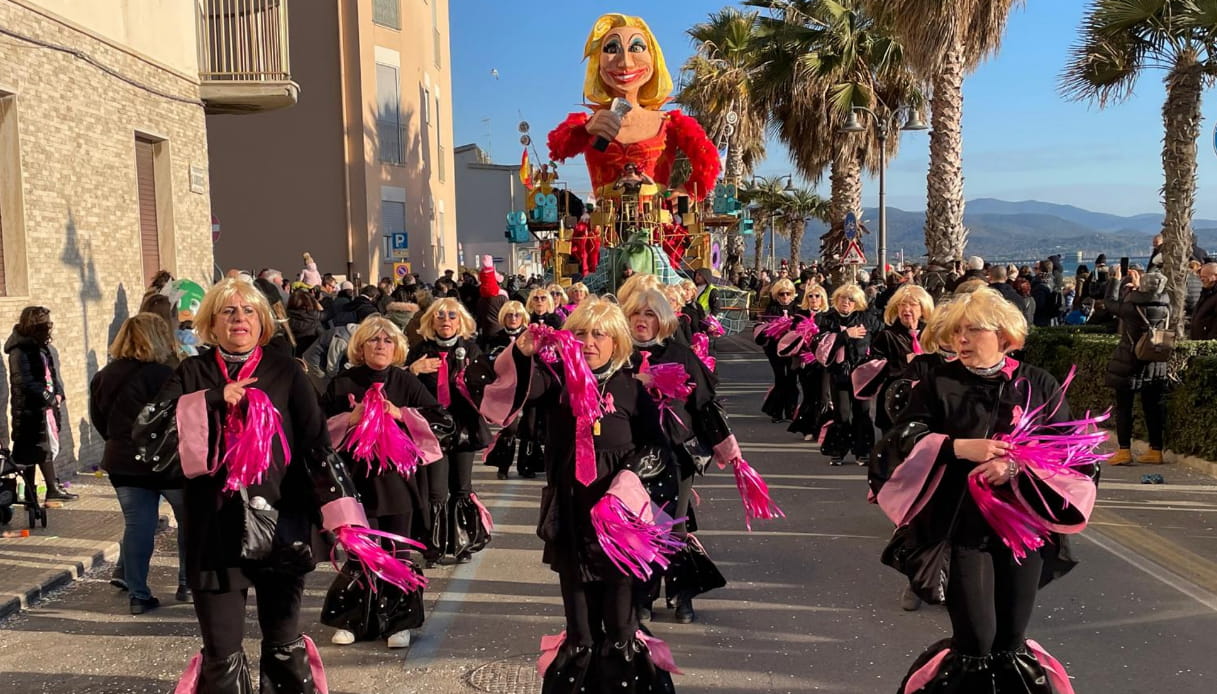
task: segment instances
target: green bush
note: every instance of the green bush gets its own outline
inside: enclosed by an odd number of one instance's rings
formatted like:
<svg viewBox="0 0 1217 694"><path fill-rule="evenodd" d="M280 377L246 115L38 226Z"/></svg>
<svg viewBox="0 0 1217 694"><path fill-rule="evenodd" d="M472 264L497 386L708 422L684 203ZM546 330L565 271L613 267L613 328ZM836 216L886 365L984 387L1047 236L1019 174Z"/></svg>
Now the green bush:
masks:
<svg viewBox="0 0 1217 694"><path fill-rule="evenodd" d="M1217 409L1211 405L1213 396L1217 391L1217 341L1181 341L1177 346L1170 362L1172 386L1168 396L1165 432L1166 447L1178 453L1197 456L1207 460L1217 460ZM1114 392L1105 382L1107 363L1117 344L1118 336L1106 333L1100 326L1066 326L1046 328L1033 328L1020 359L1045 369L1061 380L1066 376L1071 366L1076 365L1078 370L1069 392L1069 401L1074 414L1086 411L1097 413L1114 406ZM1144 422L1140 414L1140 404L1134 406L1134 434L1141 439L1145 437ZM1114 418L1108 424L1114 427Z"/></svg>

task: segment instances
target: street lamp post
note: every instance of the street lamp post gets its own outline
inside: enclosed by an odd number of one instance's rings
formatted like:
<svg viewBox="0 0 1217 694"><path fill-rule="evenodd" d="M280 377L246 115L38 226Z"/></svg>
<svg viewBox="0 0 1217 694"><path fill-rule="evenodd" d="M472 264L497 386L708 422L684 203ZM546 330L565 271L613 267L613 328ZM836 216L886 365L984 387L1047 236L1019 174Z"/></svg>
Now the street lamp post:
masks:
<svg viewBox="0 0 1217 694"><path fill-rule="evenodd" d="M845 125L840 128L840 132L853 133L865 131L866 127L859 121L858 113L866 113L873 119L877 132L882 158L879 173L879 230L877 266L882 277L886 280L887 231L886 220L886 142L889 132L896 129L897 121L903 119L903 125L898 129L906 131L926 130L928 126L922 121L918 112L910 107L903 106L891 111L885 119L868 108L861 106L853 106Z"/></svg>
<svg viewBox="0 0 1217 694"><path fill-rule="evenodd" d="M776 272L775 257L776 228L774 225L774 219L777 211L771 210L768 218L770 229L770 242L768 267L771 272ZM785 192L791 192L795 190L793 183L793 174L786 174L776 177L779 180L786 179ZM758 177L754 176L749 183L755 186ZM762 228L761 232L763 235L764 231Z"/></svg>

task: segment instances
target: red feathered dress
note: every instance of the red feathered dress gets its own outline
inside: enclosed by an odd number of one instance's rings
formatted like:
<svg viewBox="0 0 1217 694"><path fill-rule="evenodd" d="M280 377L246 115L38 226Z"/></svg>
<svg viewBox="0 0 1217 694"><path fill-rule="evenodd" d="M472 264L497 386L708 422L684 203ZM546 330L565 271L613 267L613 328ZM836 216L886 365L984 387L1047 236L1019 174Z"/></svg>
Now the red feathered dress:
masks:
<svg viewBox="0 0 1217 694"><path fill-rule="evenodd" d="M695 200L702 200L712 189L721 169L718 152L700 124L693 118L685 115L678 110L664 112L664 120L657 134L645 140L628 144L612 141L603 153L593 147L594 137L587 132L586 127L589 117L587 113L572 113L547 136L551 161L561 162L580 154L584 154L593 186L597 191L616 183L627 163L634 163L640 171L664 186L668 186L674 162L679 151L683 151L690 163L692 172L684 186L688 194Z"/></svg>

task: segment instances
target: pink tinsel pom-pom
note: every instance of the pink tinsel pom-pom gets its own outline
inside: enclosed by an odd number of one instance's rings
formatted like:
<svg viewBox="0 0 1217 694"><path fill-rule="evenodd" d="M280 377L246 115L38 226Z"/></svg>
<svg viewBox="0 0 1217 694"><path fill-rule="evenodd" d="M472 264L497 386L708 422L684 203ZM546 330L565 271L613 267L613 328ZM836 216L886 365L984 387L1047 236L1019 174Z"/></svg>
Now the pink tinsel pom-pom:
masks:
<svg viewBox="0 0 1217 694"><path fill-rule="evenodd" d="M726 332L719 319L712 315L707 315L703 322L706 327L708 334L713 337L722 337Z"/></svg>
<svg viewBox="0 0 1217 694"><path fill-rule="evenodd" d="M565 383L567 394L573 413L578 417L584 417L593 420L600 418L603 413L602 404L595 377L582 354L581 344L571 331L560 330L541 324L531 324L528 329L537 348L537 354L543 363L550 364L561 362L565 372Z"/></svg>
<svg viewBox="0 0 1217 694"><path fill-rule="evenodd" d="M691 347L694 352L707 369L713 373L716 369L716 358L710 355L709 350L709 339L705 333L694 333L692 338Z"/></svg>
<svg viewBox="0 0 1217 694"><path fill-rule="evenodd" d="M410 561L396 558L396 552L390 552L382 547L380 540L385 539L422 551L424 547L415 541L393 534L367 528L344 525L333 530L337 541L341 545L349 556L360 563L367 573L374 575L406 592L412 592L425 588L429 582Z"/></svg>
<svg viewBox="0 0 1217 694"><path fill-rule="evenodd" d="M265 473L270 467L275 439L279 439L285 460L290 460L291 454L282 425L281 416L264 391L250 387L245 389L245 400L237 407L230 407L225 423L224 434L227 449L223 459L228 471L224 491L236 491L261 482Z"/></svg>
<svg viewBox="0 0 1217 694"><path fill-rule="evenodd" d="M761 335L772 339L776 339L782 336L789 331L793 323L793 318L789 316L776 317L768 321L761 330Z"/></svg>
<svg viewBox="0 0 1217 694"><path fill-rule="evenodd" d="M423 453L387 410L387 400L383 397L383 383L375 383L365 394L363 403L364 409L361 419L348 434L343 446L355 459L368 463L369 473L381 473L391 469L404 476L412 475L424 459ZM372 462L377 462L377 469L373 469Z"/></svg>
<svg viewBox="0 0 1217 694"><path fill-rule="evenodd" d="M1045 545L1045 538L1052 532L1045 522L1037 516L1022 507L1003 500L1000 493L988 484L978 475L970 475L968 479L969 491L983 517L1011 551L1016 561L1020 562L1030 552L1036 551Z"/></svg>
<svg viewBox="0 0 1217 694"><path fill-rule="evenodd" d="M769 520L786 517L770 496L768 485L763 479L747 461L741 458L736 458L732 463L733 471L738 490L745 510L746 527L751 531L751 520L756 519Z"/></svg>
<svg viewBox="0 0 1217 694"><path fill-rule="evenodd" d="M653 572L652 563L665 570L670 564L668 557L681 549L684 543L673 534L672 528L678 521L656 512L654 522L646 521L630 510L623 501L611 494L606 494L591 509L591 521L601 548L619 570L640 580L649 580Z"/></svg>

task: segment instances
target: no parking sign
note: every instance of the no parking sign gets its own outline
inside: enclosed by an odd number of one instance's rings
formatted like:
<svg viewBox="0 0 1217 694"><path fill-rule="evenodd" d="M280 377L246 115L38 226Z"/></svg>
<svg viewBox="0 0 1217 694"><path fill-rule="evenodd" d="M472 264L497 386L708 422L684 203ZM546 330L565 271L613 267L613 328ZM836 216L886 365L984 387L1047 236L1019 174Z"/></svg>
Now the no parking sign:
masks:
<svg viewBox="0 0 1217 694"><path fill-rule="evenodd" d="M398 281L403 281L411 272L411 266L409 262L397 262L393 264L394 277Z"/></svg>

